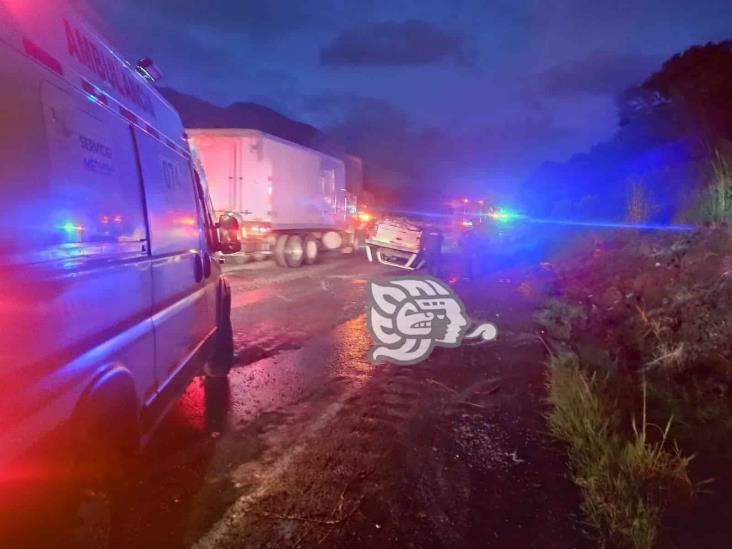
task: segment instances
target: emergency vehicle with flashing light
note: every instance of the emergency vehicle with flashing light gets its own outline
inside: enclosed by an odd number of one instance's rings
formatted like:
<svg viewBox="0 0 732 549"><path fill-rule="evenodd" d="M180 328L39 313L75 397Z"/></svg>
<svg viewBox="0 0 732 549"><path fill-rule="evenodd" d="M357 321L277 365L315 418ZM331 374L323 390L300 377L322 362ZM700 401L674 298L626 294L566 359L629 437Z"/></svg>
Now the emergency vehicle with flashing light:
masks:
<svg viewBox="0 0 732 549"><path fill-rule="evenodd" d="M149 440L163 416L199 371L215 376L226 375L233 361L230 290L215 254L239 251L237 222L227 216L215 223L192 165L180 118L149 82L156 72L148 59L139 72L116 53L62 1L0 0L0 166L0 290L0 547L22 546L3 538L21 534L23 546L33 546L34 535L52 535L51 546L71 546L91 535L96 541L110 539L116 501L127 492L131 459Z"/></svg>

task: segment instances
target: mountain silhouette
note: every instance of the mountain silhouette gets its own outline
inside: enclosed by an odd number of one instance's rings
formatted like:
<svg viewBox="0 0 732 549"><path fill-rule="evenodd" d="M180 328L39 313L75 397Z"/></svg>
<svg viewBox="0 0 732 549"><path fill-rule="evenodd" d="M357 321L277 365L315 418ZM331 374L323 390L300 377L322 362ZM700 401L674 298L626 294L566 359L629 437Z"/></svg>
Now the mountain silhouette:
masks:
<svg viewBox="0 0 732 549"><path fill-rule="evenodd" d="M170 88L160 87L159 91L173 106L180 115L186 128L228 129L235 128L258 130L319 151L328 154L340 157L345 153L345 149L335 140L313 126L293 120L270 108L251 102L237 102L225 107L217 106L195 97Z"/></svg>

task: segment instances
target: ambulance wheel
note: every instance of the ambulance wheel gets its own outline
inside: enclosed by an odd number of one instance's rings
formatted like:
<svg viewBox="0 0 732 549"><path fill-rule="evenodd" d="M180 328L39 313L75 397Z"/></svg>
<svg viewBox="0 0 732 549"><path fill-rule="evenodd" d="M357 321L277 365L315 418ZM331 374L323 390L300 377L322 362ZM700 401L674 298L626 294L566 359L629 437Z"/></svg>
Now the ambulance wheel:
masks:
<svg viewBox="0 0 732 549"><path fill-rule="evenodd" d="M116 537L115 524L116 507L121 496L120 480L116 478L112 471L117 472L119 467L109 446L100 445L94 448L94 466L81 465L82 460L78 460L74 473L76 481L75 488L70 497L68 528L65 534L74 547L87 548L109 548L112 544L112 539Z"/></svg>
<svg viewBox="0 0 732 549"><path fill-rule="evenodd" d="M295 268L299 267L303 264L305 253L303 239L300 235L294 234L288 236L284 249L284 254L287 266L291 268Z"/></svg>
<svg viewBox="0 0 732 549"><path fill-rule="evenodd" d="M318 260L319 254L319 245L317 239L311 235L307 235L304 240L304 260L307 265L315 264Z"/></svg>
<svg viewBox="0 0 732 549"><path fill-rule="evenodd" d="M71 437L76 441L77 452L73 459L72 472L68 488L65 492L64 516L58 530L64 536L71 547L103 549L125 545L120 541L125 537L123 516L140 495L136 493L139 477L138 445L139 433L136 418L128 413L135 397L124 397L120 387L111 385L109 390L101 390L98 397L91 398L80 406L80 413Z"/></svg>
<svg viewBox="0 0 732 549"><path fill-rule="evenodd" d="M277 265L281 267L288 267L285 255L285 249L287 241L289 236L284 234L278 236L276 241L273 252L274 259Z"/></svg>
<svg viewBox="0 0 732 549"><path fill-rule="evenodd" d="M225 301L222 313L222 318L219 322L216 338L216 346L213 357L204 367L204 372L208 378L222 378L228 375L234 363L234 352L233 329L230 316L231 312L231 299L229 295Z"/></svg>

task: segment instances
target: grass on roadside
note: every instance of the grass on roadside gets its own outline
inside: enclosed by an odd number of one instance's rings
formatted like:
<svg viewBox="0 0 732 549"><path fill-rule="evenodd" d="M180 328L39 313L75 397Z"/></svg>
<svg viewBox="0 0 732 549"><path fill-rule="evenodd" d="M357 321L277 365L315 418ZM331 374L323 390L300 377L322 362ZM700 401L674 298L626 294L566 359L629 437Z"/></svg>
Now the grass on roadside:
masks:
<svg viewBox="0 0 732 549"><path fill-rule="evenodd" d="M575 325L586 322L586 316L583 308L577 305L571 305L564 300L551 298L547 301L542 308L537 311L534 315L534 320L546 330L549 336L561 341L567 341L572 337Z"/></svg>
<svg viewBox="0 0 732 549"><path fill-rule="evenodd" d="M670 451L665 448L670 423L663 429L658 428L658 436L652 441L644 408L640 430L633 421L631 437L624 435L620 418L614 403L606 400L608 380L595 374L590 376L582 371L575 355L565 354L551 359L548 377L549 402L552 407L548 417L552 433L568 446L569 461L574 480L581 489L583 500L582 507L589 523L595 528L602 543L620 547L645 548L653 547L658 538L661 519L664 509L675 494L692 490L687 471L690 458L681 456L678 449Z"/></svg>

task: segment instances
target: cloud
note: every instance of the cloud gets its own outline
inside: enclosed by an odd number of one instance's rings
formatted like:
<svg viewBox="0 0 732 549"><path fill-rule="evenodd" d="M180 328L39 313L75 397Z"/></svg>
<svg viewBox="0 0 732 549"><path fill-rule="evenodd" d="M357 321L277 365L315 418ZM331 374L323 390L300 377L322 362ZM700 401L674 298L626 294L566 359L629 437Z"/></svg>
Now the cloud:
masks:
<svg viewBox="0 0 732 549"><path fill-rule="evenodd" d="M305 107L311 116L319 119L324 130L346 145L349 150L365 159L367 170L367 183L380 197L410 204L433 205L466 193L473 194L483 191L493 197L506 197L512 193L518 176L543 160L559 146L568 152L573 151L572 142L577 137L573 129L557 125L549 113L528 116L521 114L494 121L486 120L470 130L460 130L449 127L427 127L412 119L396 105L383 99L353 94L328 93L310 98Z"/></svg>
<svg viewBox="0 0 732 549"><path fill-rule="evenodd" d="M614 95L628 87L641 81L660 65L662 59L654 56L630 53L602 51L595 51L584 57L558 64L540 74L537 80L539 92L548 97L568 97L587 94L594 95Z"/></svg>
<svg viewBox="0 0 732 549"><path fill-rule="evenodd" d="M347 128L354 131L356 137L372 130L377 131L383 128L391 132L410 127L411 123L405 113L387 100L350 93L325 93L307 99L305 103L305 109L326 126L338 128Z"/></svg>
<svg viewBox="0 0 732 549"><path fill-rule="evenodd" d="M306 28L311 25L319 23L317 14L302 2L294 2L290 0L208 0L204 2L200 0L126 0L122 2L115 0L71 0L77 4L87 4L106 16L122 15L142 24L154 20L157 24L177 26L188 26L212 28L221 31L239 33L262 39L271 39Z"/></svg>
<svg viewBox="0 0 732 549"><path fill-rule="evenodd" d="M474 61L474 53L467 45L463 36L446 32L430 22L419 20L409 20L401 22L390 21L375 23L346 31L337 36L332 42L321 50L320 60L323 65L338 67L347 66L414 66L438 64L472 65Z"/></svg>

